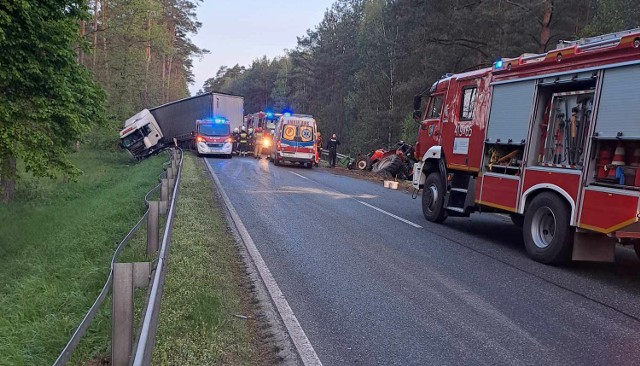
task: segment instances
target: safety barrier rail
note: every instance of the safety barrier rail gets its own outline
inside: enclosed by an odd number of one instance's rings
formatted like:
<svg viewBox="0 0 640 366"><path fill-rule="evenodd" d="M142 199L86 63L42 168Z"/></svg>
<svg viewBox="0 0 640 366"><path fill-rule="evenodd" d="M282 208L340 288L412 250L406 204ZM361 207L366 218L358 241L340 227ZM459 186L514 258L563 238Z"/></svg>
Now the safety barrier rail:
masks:
<svg viewBox="0 0 640 366"><path fill-rule="evenodd" d="M166 272L166 263L170 242L182 168L183 152L179 149L169 149L169 161L163 164L164 171L159 177L160 183L146 194L144 198L147 209L141 218L118 245L112 257L108 277L100 293L87 313L54 363L54 366L65 365L71 358L77 346L84 335L110 292L112 292L112 307L111 366L123 366L131 364L141 366L150 364L159 312L159 308ZM128 243L146 221L146 253L150 258L159 252L157 259L151 262L119 263L117 259ZM138 339L133 341L134 288L149 288ZM160 247L159 232L160 215L167 215ZM149 198L160 189L160 201L151 201Z"/></svg>

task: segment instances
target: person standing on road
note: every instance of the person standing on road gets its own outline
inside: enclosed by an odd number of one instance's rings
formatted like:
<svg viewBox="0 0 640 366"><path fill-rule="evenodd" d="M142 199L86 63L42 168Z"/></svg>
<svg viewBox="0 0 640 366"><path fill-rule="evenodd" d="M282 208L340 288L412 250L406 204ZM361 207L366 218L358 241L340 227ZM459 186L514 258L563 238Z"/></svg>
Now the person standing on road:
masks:
<svg viewBox="0 0 640 366"><path fill-rule="evenodd" d="M237 127L235 128L234 129L232 135L233 142L232 143L232 153L238 154L239 133L239 129Z"/></svg>
<svg viewBox="0 0 640 366"><path fill-rule="evenodd" d="M337 139L337 135L334 133L331 138L327 144L327 148L329 151L329 157L330 167L333 168L335 167L337 154L337 146L340 145L340 141Z"/></svg>
<svg viewBox="0 0 640 366"><path fill-rule="evenodd" d="M246 156L247 151L248 137L245 126L242 126L241 131L239 135L239 155Z"/></svg>
<svg viewBox="0 0 640 366"><path fill-rule="evenodd" d="M323 145L323 139L320 132L317 132L316 143L316 163L315 161L316 168L319 164L319 162L321 158L321 156Z"/></svg>
<svg viewBox="0 0 640 366"><path fill-rule="evenodd" d="M257 127L257 128L254 134L254 144L255 148L254 151L254 155L255 159L261 159L263 143L263 136L264 136L262 127Z"/></svg>

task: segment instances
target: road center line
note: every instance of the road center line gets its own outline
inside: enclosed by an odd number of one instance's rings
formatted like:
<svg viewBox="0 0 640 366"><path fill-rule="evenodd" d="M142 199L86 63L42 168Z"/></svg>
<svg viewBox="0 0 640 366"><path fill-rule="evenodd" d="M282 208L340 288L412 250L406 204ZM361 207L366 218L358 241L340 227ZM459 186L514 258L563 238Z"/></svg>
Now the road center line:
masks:
<svg viewBox="0 0 640 366"><path fill-rule="evenodd" d="M398 220L417 228L423 228L423 227L417 224L405 219L398 216L382 209L365 202L356 199L356 201L362 204L375 210L385 214Z"/></svg>
<svg viewBox="0 0 640 366"><path fill-rule="evenodd" d="M396 219L414 227L422 229L423 228L422 226L412 222L408 220L391 213L382 209L365 202L358 200L354 198L354 200L366 206L385 214ZM302 175L292 171L288 171L291 173L306 180L312 181L317 183L319 183L315 181ZM336 192L338 192L337 189Z"/></svg>
<svg viewBox="0 0 640 366"><path fill-rule="evenodd" d="M310 179L302 175L292 171L288 171L291 173L297 176L306 180L310 180Z"/></svg>

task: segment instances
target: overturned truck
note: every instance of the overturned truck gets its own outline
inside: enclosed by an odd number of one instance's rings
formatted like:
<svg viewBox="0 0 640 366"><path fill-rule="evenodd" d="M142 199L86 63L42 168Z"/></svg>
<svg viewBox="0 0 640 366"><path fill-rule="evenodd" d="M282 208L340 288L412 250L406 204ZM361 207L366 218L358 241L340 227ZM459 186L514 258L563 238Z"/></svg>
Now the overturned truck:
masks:
<svg viewBox="0 0 640 366"><path fill-rule="evenodd" d="M244 97L215 92L211 92L179 100L153 108L143 110L125 121L124 128L120 132L120 146L128 151L135 159L140 160L152 155L175 143L181 146L190 146L193 140L193 133L196 129L196 120L223 119L230 125L231 129L242 126L244 110Z"/></svg>

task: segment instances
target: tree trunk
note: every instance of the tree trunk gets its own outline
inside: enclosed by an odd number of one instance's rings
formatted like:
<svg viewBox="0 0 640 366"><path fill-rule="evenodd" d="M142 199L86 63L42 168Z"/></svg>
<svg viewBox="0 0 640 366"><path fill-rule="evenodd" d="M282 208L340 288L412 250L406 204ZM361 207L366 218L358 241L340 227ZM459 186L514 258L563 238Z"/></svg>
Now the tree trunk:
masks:
<svg viewBox="0 0 640 366"><path fill-rule="evenodd" d="M101 12L101 16L102 42L103 52L105 79L105 83L108 88L110 84L109 75L110 75L107 51L107 47L106 34L108 27L106 22L107 20L107 0L101 0L101 7L100 5Z"/></svg>
<svg viewBox="0 0 640 366"><path fill-rule="evenodd" d="M146 54L145 77L145 94L148 93L148 85L149 69L151 61L151 14L152 13L148 12L147 25L147 31L146 50Z"/></svg>
<svg viewBox="0 0 640 366"><path fill-rule="evenodd" d="M83 18L83 20L81 20L80 28L79 32L82 39L84 39L84 38L86 34L86 22ZM81 45L78 49L78 63L83 65L84 61L84 51Z"/></svg>
<svg viewBox="0 0 640 366"><path fill-rule="evenodd" d="M97 51L98 31L98 0L94 0L93 15L93 44L92 51L93 49L92 62L92 69L95 74L96 58Z"/></svg>
<svg viewBox="0 0 640 366"><path fill-rule="evenodd" d="M538 52L543 53L545 52L551 37L551 28L550 26L553 14L553 0L545 0L544 5L544 11L541 26Z"/></svg>
<svg viewBox="0 0 640 366"><path fill-rule="evenodd" d="M15 197L16 191L16 160L14 156L9 154L5 154L0 161L0 203L7 203L11 201Z"/></svg>

